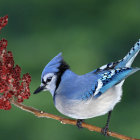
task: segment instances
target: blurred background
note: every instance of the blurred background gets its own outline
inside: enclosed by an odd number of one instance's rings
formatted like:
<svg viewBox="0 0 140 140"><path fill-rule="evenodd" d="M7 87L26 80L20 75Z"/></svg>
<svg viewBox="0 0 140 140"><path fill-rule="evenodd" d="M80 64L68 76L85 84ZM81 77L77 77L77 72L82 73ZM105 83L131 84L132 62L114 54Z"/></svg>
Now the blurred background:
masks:
<svg viewBox="0 0 140 140"><path fill-rule="evenodd" d="M135 0L131 1L125 0L119 0L115 1L109 0L104 1L102 0L45 0L26 0L22 1L16 0L8 1L10 0L0 0L0 16L9 15L9 19L8 26L1 30L0 38L5 37L8 41L8 50L13 52L15 63L20 65L22 69L22 74L28 72L29 72L32 77L32 81L30 87L32 93L40 84L40 79L41 73L46 64L56 55L62 51L64 58L74 72L78 74L84 74L107 63L123 58L130 49L140 37L140 0ZM98 133L89 131L85 129L78 130L77 127L69 125L63 125L57 121L50 119L38 118L27 112L21 110L13 106L11 110L9 111L0 110L0 140L7 140L31 140L37 139L44 140L75 140L94 139L98 140L105 139L116 139L109 137L105 137ZM115 108L112 114L110 126L110 130L133 137L140 138L140 85L139 87L140 79L140 73L138 72L127 79L123 87L124 90L122 100ZM30 99L25 101L24 104L28 105L47 112L63 116L55 109L51 95L49 92L43 92L36 95L31 94ZM100 127L102 127L106 124L107 115L106 115L86 120L86 122ZM135 67L140 67L140 54L136 59L133 65Z"/></svg>

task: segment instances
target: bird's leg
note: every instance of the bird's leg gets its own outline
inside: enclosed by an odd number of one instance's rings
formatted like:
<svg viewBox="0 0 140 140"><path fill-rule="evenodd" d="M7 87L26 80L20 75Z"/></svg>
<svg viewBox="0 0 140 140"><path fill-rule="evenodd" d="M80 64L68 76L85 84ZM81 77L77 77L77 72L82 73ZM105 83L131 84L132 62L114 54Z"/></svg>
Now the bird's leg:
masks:
<svg viewBox="0 0 140 140"><path fill-rule="evenodd" d="M84 128L82 126L82 122L85 120L82 119L77 119L77 124L76 124L78 128Z"/></svg>
<svg viewBox="0 0 140 140"><path fill-rule="evenodd" d="M102 128L101 133L105 136L107 136L107 133L109 129L109 124L111 116L111 112L113 111L109 111L107 121L105 127Z"/></svg>

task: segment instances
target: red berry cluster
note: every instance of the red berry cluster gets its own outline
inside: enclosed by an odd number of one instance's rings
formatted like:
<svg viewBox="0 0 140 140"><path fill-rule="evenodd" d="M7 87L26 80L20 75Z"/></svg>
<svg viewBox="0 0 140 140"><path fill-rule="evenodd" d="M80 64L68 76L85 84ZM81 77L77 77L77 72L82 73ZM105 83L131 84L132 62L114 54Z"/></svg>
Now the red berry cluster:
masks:
<svg viewBox="0 0 140 140"><path fill-rule="evenodd" d="M7 15L3 17L0 17L0 31L8 22L8 15Z"/></svg>
<svg viewBox="0 0 140 140"><path fill-rule="evenodd" d="M24 99L28 99L30 95L30 92L29 85L31 81L31 77L28 73L24 74L22 78L20 78L21 70L21 69L18 65L14 66L14 62L12 53L11 51L7 51L7 40L3 39L0 42L0 109L8 110L11 108L11 104L10 102L11 100L15 100L20 103L23 102ZM7 20L4 18L7 22L8 20L7 18ZM2 24L4 28L4 26L6 25ZM4 22L5 24L7 23L5 22ZM0 25L1 28L1 24ZM0 22L1 23L1 20Z"/></svg>
<svg viewBox="0 0 140 140"><path fill-rule="evenodd" d="M14 98L15 99L20 103L23 102L24 99L28 99L30 95L30 92L29 85L31 81L31 78L29 74L28 73L23 75L22 79L20 77L21 69L17 64L14 68L14 62L12 52L8 51L7 52L6 46L7 48L7 40L3 39L0 42L0 93L2 93L0 96L0 109L10 110L11 106L10 100ZM23 81L21 83L20 80L22 80Z"/></svg>

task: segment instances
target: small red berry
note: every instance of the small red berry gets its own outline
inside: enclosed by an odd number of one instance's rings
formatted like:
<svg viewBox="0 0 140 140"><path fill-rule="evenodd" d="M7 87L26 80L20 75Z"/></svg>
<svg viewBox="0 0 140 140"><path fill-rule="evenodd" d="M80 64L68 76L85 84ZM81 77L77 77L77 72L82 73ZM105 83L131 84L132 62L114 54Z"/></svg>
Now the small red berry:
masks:
<svg viewBox="0 0 140 140"><path fill-rule="evenodd" d="M7 15L3 17L0 17L0 31L5 25L6 27L6 25L8 22L8 15Z"/></svg>

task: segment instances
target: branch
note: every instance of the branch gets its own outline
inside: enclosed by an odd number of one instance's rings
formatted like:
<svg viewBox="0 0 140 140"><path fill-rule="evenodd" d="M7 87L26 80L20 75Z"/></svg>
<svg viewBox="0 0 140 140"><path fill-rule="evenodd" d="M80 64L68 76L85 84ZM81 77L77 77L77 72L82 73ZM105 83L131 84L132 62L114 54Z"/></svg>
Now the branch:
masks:
<svg viewBox="0 0 140 140"><path fill-rule="evenodd" d="M36 109L32 107L27 106L17 102L15 100L11 100L12 105L13 104L19 108L23 110L31 113L38 117L50 118L56 120L60 121L63 124L67 124L76 125L77 121L75 120L68 119L58 116L48 113L46 113L42 111ZM140 140L140 139L137 139L122 135L115 132L108 131L108 136L110 136L123 140ZM82 123L82 127L85 128L86 128L91 131L99 132L99 133L101 132L101 128L99 127L94 126L86 123Z"/></svg>

